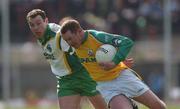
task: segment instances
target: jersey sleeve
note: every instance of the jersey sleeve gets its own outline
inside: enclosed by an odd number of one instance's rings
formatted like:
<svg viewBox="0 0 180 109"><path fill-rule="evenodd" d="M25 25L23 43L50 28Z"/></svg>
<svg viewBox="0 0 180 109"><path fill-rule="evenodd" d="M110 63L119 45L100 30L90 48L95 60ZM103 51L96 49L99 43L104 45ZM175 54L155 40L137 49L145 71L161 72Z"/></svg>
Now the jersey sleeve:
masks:
<svg viewBox="0 0 180 109"><path fill-rule="evenodd" d="M61 26L57 24L53 23L49 23L50 28L51 26L52 31L57 32L61 29Z"/></svg>
<svg viewBox="0 0 180 109"><path fill-rule="evenodd" d="M110 44L117 48L117 52L115 56L112 61L116 64L118 64L122 61L124 61L133 45L134 42L129 38L121 35L111 34L105 32L93 30L88 31L99 41L105 44Z"/></svg>
<svg viewBox="0 0 180 109"><path fill-rule="evenodd" d="M68 51L70 47L66 41L62 38L60 31L59 30L56 34L56 45L58 49L64 51L62 52L67 52Z"/></svg>

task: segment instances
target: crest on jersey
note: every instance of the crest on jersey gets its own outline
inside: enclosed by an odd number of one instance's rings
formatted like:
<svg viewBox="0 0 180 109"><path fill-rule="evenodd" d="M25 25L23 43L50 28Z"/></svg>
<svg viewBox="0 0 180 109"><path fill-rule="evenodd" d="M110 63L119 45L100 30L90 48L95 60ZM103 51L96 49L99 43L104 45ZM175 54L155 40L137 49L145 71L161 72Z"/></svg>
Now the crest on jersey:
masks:
<svg viewBox="0 0 180 109"><path fill-rule="evenodd" d="M56 60L54 59L56 59L53 53L52 52L52 47L49 43L45 48L43 55L44 55L46 59Z"/></svg>
<svg viewBox="0 0 180 109"><path fill-rule="evenodd" d="M49 43L46 48L49 53L53 52L52 51L51 45Z"/></svg>
<svg viewBox="0 0 180 109"><path fill-rule="evenodd" d="M89 57L90 56L94 56L93 50L89 49L88 52Z"/></svg>
<svg viewBox="0 0 180 109"><path fill-rule="evenodd" d="M112 41L113 45L117 47L119 46L119 44L123 41L117 38L114 38Z"/></svg>

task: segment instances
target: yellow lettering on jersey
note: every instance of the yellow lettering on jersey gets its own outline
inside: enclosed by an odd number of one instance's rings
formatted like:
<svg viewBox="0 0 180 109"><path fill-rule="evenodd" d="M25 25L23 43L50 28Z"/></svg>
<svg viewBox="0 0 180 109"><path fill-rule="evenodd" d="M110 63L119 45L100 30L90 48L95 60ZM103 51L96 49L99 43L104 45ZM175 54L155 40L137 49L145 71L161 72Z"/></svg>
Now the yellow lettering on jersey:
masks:
<svg viewBox="0 0 180 109"><path fill-rule="evenodd" d="M86 41L86 42L82 44L82 46L80 48L76 49L76 53L80 58L81 62L88 71L94 80L99 81L104 81L111 80L119 76L120 72L125 69L128 68L127 66L122 63L121 63L114 68L114 69L107 71L103 70L98 64L96 61L95 56L96 55L89 55L88 51L91 50L92 54L95 54L97 49L104 43L99 42L97 39L96 39L90 34L89 33Z"/></svg>

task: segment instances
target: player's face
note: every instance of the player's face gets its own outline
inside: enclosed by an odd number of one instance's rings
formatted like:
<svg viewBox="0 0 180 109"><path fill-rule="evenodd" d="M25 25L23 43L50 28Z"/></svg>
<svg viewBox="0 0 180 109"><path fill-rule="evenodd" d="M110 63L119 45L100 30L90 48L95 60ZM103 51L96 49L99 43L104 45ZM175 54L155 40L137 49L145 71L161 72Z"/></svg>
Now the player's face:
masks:
<svg viewBox="0 0 180 109"><path fill-rule="evenodd" d="M33 18L30 18L28 22L29 24L29 26L31 30L36 37L37 38L39 38L43 36L47 27L48 21L47 17L46 19L44 19L39 15Z"/></svg>
<svg viewBox="0 0 180 109"><path fill-rule="evenodd" d="M75 33L70 32L72 31L68 31L64 34L62 34L63 39L71 46L75 48L79 48L81 44L81 38L80 31L78 31Z"/></svg>

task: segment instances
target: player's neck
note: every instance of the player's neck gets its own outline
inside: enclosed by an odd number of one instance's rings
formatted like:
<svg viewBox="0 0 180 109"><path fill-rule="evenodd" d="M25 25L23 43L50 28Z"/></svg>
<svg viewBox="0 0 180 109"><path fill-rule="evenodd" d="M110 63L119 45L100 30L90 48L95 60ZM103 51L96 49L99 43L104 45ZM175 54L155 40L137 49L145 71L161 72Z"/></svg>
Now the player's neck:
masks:
<svg viewBox="0 0 180 109"><path fill-rule="evenodd" d="M81 44L84 43L84 42L87 38L87 33L88 35L87 31L82 30L82 34L80 35L81 37Z"/></svg>

